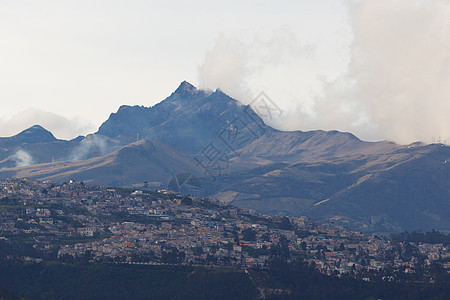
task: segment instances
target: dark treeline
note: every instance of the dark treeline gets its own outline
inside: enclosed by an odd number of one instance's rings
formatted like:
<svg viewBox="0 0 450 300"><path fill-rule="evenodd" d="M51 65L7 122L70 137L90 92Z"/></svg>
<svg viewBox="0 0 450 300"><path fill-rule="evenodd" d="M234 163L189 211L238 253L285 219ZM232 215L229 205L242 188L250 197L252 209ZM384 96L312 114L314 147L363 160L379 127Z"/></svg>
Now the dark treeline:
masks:
<svg viewBox="0 0 450 300"><path fill-rule="evenodd" d="M75 264L53 263L25 263L17 261L8 261L2 260L0 264L0 299L16 299L20 296L29 299L255 299L258 293L254 285L243 271L234 269L196 268L185 266L152 266L117 264Z"/></svg>
<svg viewBox="0 0 450 300"><path fill-rule="evenodd" d="M0 288L0 300L16 300L23 299L25 298L21 298L15 294L14 294L9 291L2 288Z"/></svg>
<svg viewBox="0 0 450 300"><path fill-rule="evenodd" d="M251 273L258 285L266 287L266 298L269 299L447 299L450 292L450 288L448 280L431 284L432 283L404 282L389 282L379 279L372 282L367 282L363 280L354 278L350 276L346 277L329 276L322 274L315 269L315 267L304 262L299 261L292 263L288 263L282 259L273 259L268 270L252 270Z"/></svg>
<svg viewBox="0 0 450 300"><path fill-rule="evenodd" d="M448 282L430 283L404 282L387 282L380 280L369 282L348 277L327 276L318 272L314 267L302 262L287 263L284 259L272 259L269 269L251 269L248 274L240 269L179 266L155 266L116 264L86 263L70 264L56 262L28 263L11 260L0 260L0 299L18 299L22 297L28 299L258 299L263 291L267 299L445 299L450 292Z"/></svg>
<svg viewBox="0 0 450 300"><path fill-rule="evenodd" d="M450 234L446 234L435 230L430 231L432 232L421 233L423 232L418 232L414 231L410 233L406 231L398 234L392 234L391 239L398 241L421 243L438 244L450 245Z"/></svg>

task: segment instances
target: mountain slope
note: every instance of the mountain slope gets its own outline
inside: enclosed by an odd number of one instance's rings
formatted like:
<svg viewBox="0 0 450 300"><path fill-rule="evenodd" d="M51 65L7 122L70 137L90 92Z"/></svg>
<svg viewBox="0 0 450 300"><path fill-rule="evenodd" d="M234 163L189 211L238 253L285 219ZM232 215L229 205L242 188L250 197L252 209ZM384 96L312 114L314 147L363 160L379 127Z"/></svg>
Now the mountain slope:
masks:
<svg viewBox="0 0 450 300"><path fill-rule="evenodd" d="M308 132L296 131L285 132L281 131L274 131L268 132L252 143L248 145L244 152L248 156L252 156L263 157L275 161L288 161L292 162L311 161L315 161L323 159L343 157L353 157L357 155L383 154L390 153L402 147L392 142L365 142L360 140L352 134L335 131L327 131L317 130Z"/></svg>
<svg viewBox="0 0 450 300"><path fill-rule="evenodd" d="M369 232L396 232L404 230L428 230L433 229L450 230L450 221L447 217L450 213L450 148L442 145L432 145L420 147L401 149L386 155L371 155L350 157L312 162L303 162L290 165L282 165L267 172L254 176L245 176L245 172L231 175L240 179L222 186L215 193L216 198L236 205L254 209L268 213L277 213L293 215L304 215L315 219L332 221L360 231Z"/></svg>
<svg viewBox="0 0 450 300"><path fill-rule="evenodd" d="M0 170L0 178L17 177L25 177L44 180L51 180L57 182L62 182L73 179L87 183L91 183L114 186L127 186L138 183L151 182L156 186L165 186L171 178L187 169L191 170L193 174L198 174L193 160L175 151L169 147L160 143L143 140L125 146L117 151L105 156L88 159L89 160L59 162Z"/></svg>
<svg viewBox="0 0 450 300"><path fill-rule="evenodd" d="M450 148L442 145L432 145L422 149L422 153L412 152L411 157L404 162L384 170L372 173L356 184L347 188L341 192L334 195L327 201L311 208L307 213L311 217L326 219L334 219L338 222L344 224L352 223L355 228L366 231L385 231L389 232L404 230L429 230L433 229L444 230L450 230L450 177Z"/></svg>
<svg viewBox="0 0 450 300"><path fill-rule="evenodd" d="M38 125L35 125L14 136L0 138L0 168L13 168L13 167L47 163L51 162L81 160L105 155L117 150L124 145L122 141L99 135L80 136L69 141L65 140L56 139L51 132Z"/></svg>

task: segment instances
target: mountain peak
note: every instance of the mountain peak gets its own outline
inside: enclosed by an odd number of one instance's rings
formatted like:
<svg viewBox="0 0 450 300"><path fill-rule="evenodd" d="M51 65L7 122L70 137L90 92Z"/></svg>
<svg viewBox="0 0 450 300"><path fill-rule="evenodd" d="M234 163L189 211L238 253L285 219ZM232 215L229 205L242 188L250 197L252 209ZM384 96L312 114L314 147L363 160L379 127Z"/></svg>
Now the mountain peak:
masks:
<svg viewBox="0 0 450 300"><path fill-rule="evenodd" d="M21 132L12 138L18 141L26 143L31 143L52 142L56 140L56 139L52 133L41 126L39 125L33 125L33 126Z"/></svg>
<svg viewBox="0 0 450 300"><path fill-rule="evenodd" d="M187 94L192 95L198 92L199 90L194 86L188 82L187 81L183 81L175 91L176 94Z"/></svg>

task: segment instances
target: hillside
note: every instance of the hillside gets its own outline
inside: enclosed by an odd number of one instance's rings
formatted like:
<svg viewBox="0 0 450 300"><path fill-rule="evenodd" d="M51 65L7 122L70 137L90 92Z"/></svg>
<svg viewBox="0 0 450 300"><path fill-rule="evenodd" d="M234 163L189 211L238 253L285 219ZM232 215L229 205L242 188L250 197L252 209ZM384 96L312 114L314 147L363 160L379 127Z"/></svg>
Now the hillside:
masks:
<svg viewBox="0 0 450 300"><path fill-rule="evenodd" d="M51 132L38 125L35 125L14 136L0 138L0 168L11 168L52 162L71 161L81 160L106 155L119 149L127 143L114 139L99 135L80 136L71 140L66 140L56 139Z"/></svg>
<svg viewBox="0 0 450 300"><path fill-rule="evenodd" d="M63 182L72 179L89 183L93 183L112 186L126 186L146 183L158 187L167 185L170 179L177 174L187 169L195 173L196 167L190 159L167 146L157 142L151 142L146 140L142 140L123 147L119 150L108 155L80 161L71 161L59 162L36 165L14 168L0 170L0 178L17 177L24 177L36 179L49 180L56 182Z"/></svg>
<svg viewBox="0 0 450 300"><path fill-rule="evenodd" d="M431 145L424 147L402 149L387 155L371 155L293 164L274 165L265 172L258 174L237 173L232 176L240 179L233 182L227 182L213 195L218 199L236 205L269 213L279 213L289 215L303 215L320 220L330 220L336 223L365 232L395 232L405 230L428 230L433 229L450 230L450 223L447 217L450 213L450 183L448 179L450 175L450 148L442 145Z"/></svg>
<svg viewBox="0 0 450 300"><path fill-rule="evenodd" d="M372 230L389 232L403 230L429 230L434 229L449 230L450 226L450 180L450 148L442 145L432 145L422 149L422 153L409 152L410 157L403 162L376 172L370 173L353 185L330 197L328 201L313 207L307 212L308 216L324 219L334 219L343 225L351 223L356 227L364 231Z"/></svg>

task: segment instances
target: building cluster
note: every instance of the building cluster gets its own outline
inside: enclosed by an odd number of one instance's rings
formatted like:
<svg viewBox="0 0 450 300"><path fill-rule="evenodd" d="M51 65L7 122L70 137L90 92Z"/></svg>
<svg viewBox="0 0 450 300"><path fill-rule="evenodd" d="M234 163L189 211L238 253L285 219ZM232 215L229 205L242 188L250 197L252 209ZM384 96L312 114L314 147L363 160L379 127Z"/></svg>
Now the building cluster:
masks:
<svg viewBox="0 0 450 300"><path fill-rule="evenodd" d="M92 261L131 263L209 265L247 267L266 267L271 257L281 257L289 261L299 257L308 262L325 274L354 274L370 271L379 271L387 268L413 274L417 268L436 263L449 270L449 246L441 244L424 244L394 241L387 238L355 232L333 224L316 222L303 217L287 217L264 215L245 209L213 202L204 198L192 198L163 191L153 192L86 185L72 181L59 185L27 179L9 179L0 181L0 238L11 243L26 240L33 244L33 248L43 253L54 253L56 259L74 261L81 259Z"/></svg>

